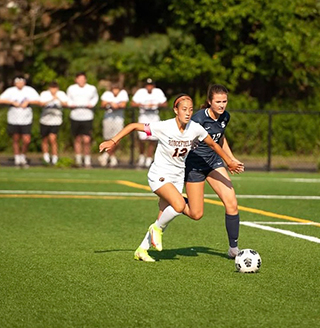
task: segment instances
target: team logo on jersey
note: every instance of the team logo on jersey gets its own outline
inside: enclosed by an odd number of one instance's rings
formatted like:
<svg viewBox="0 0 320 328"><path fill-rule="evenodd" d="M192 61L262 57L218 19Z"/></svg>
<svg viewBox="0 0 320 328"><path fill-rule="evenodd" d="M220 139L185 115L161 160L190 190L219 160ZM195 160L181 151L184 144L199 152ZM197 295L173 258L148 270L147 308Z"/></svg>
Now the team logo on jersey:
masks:
<svg viewBox="0 0 320 328"><path fill-rule="evenodd" d="M160 180L158 181L162 182L166 179L162 177L158 179Z"/></svg>
<svg viewBox="0 0 320 328"><path fill-rule="evenodd" d="M224 128L225 128L226 124L223 120L221 123L221 127Z"/></svg>

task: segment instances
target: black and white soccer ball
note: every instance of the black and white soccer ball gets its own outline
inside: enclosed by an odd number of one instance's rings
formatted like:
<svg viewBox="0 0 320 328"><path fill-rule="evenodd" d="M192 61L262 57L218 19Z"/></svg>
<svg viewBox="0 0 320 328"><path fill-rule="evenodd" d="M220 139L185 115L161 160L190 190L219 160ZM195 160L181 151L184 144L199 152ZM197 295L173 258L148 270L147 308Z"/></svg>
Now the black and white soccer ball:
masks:
<svg viewBox="0 0 320 328"><path fill-rule="evenodd" d="M240 250L238 254L235 258L235 265L237 270L242 273L254 273L258 272L261 266L262 261L260 256L258 252L252 249L242 249L244 250Z"/></svg>

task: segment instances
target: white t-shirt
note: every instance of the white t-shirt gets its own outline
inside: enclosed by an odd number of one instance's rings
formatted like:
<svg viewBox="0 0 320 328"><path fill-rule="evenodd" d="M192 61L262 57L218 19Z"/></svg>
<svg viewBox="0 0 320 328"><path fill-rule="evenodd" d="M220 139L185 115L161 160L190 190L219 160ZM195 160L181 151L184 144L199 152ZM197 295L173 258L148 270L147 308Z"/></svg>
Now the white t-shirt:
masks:
<svg viewBox="0 0 320 328"><path fill-rule="evenodd" d="M22 103L26 100L33 101L39 101L39 95L37 91L33 88L29 86L24 86L21 90L14 86L7 89L3 92L0 98L6 100L14 102ZM7 115L7 123L14 125L28 125L32 123L33 115L31 106L26 108L10 106Z"/></svg>
<svg viewBox="0 0 320 328"><path fill-rule="evenodd" d="M86 108L88 105L93 107L98 103L99 98L97 90L95 86L89 84L85 84L84 87L80 87L77 83L72 85L67 88L67 95L69 99L69 106L76 106L76 108L71 110L70 115L70 119L77 121L86 121L93 120L94 116L93 109Z"/></svg>
<svg viewBox="0 0 320 328"><path fill-rule="evenodd" d="M126 90L121 90L116 97L113 93L114 92L108 91L106 91L102 94L101 99L103 101L114 103L128 102L129 100L128 94ZM107 108L105 114L105 118L112 116L117 117L115 116L119 116L123 117L124 113L124 110L122 109L118 109L114 111L113 112L112 108Z"/></svg>
<svg viewBox="0 0 320 328"><path fill-rule="evenodd" d="M154 113L158 113L158 105L163 103L167 101L167 99L165 95L161 89L157 88L153 88L150 94L146 88L142 88L137 90L132 99L134 102L139 103L144 105L140 107L139 113L142 114L150 112Z"/></svg>
<svg viewBox="0 0 320 328"><path fill-rule="evenodd" d="M164 121L154 122L149 124L152 135L158 138L158 144L155 152L153 165L151 165L150 171L172 174L181 174L185 168L185 161L188 154L191 149L192 143L194 139L198 139L201 141L207 137L208 133L201 125L193 121L189 121L183 133L179 130L175 118Z"/></svg>
<svg viewBox="0 0 320 328"><path fill-rule="evenodd" d="M40 102L45 103L47 104L43 107L40 119L40 123L44 125L54 126L63 124L62 123L62 106L61 102L65 102L68 103L68 98L65 92L60 90L58 90L56 95L58 99L54 99L53 96L49 90L47 90L40 93Z"/></svg>

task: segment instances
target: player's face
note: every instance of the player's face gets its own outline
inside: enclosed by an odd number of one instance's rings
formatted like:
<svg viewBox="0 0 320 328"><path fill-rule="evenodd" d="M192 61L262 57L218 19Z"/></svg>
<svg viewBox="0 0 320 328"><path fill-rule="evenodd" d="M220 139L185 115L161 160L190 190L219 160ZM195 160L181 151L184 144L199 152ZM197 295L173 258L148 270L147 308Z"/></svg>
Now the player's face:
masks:
<svg viewBox="0 0 320 328"><path fill-rule="evenodd" d="M193 113L193 103L191 100L187 99L178 103L178 107L175 110L178 120L183 124L187 124L190 120Z"/></svg>
<svg viewBox="0 0 320 328"><path fill-rule="evenodd" d="M112 88L112 92L115 97L119 94L120 90L119 88Z"/></svg>
<svg viewBox="0 0 320 328"><path fill-rule="evenodd" d="M86 80L86 76L82 75L78 75L80 76L76 77L76 81L75 79L76 82L80 87L84 87L86 83L87 79Z"/></svg>
<svg viewBox="0 0 320 328"><path fill-rule="evenodd" d="M228 97L226 93L225 95L224 93L222 94L213 94L213 96L211 100L211 104L210 108L213 114L217 117L219 117L225 110L227 106L228 101Z"/></svg>
<svg viewBox="0 0 320 328"><path fill-rule="evenodd" d="M152 89L153 90L155 86L152 84L148 84L144 87L146 88L148 93L152 93Z"/></svg>
<svg viewBox="0 0 320 328"><path fill-rule="evenodd" d="M49 90L52 95L56 95L58 90L60 89L57 87L49 87Z"/></svg>
<svg viewBox="0 0 320 328"><path fill-rule="evenodd" d="M21 79L22 80L19 80L15 82L15 86L20 90L25 86L25 81Z"/></svg>

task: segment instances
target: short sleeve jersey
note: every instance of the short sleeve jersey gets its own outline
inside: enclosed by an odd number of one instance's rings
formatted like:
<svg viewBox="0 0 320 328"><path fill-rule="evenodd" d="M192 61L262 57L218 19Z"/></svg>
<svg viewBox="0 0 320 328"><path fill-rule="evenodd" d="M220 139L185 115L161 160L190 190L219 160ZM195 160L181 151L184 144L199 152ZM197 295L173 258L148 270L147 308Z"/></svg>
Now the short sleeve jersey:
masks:
<svg viewBox="0 0 320 328"><path fill-rule="evenodd" d="M198 139L201 141L207 137L208 133L198 124L192 121L188 123L185 130L181 132L178 127L175 119L168 119L170 120L149 123L151 134L158 138L158 144L155 153L153 167L154 165L159 172L174 174L185 168L185 160L191 148L194 139Z"/></svg>
<svg viewBox="0 0 320 328"><path fill-rule="evenodd" d="M2 93L1 98L2 99L8 100L13 102L17 102L21 104L26 100L35 101L39 100L39 95L37 91L33 88L29 86L24 86L21 90L14 86L7 89ZM14 125L28 125L32 123L33 115L31 106L26 108L10 106L8 111L7 118L8 123Z"/></svg>
<svg viewBox="0 0 320 328"><path fill-rule="evenodd" d="M47 90L40 93L40 102L45 103L47 104L43 107L43 108L40 119L40 123L44 125L54 126L61 125L62 123L62 106L61 102L68 102L68 99L66 93L60 90L58 90L56 95L58 99L54 99L53 96L49 90Z"/></svg>
<svg viewBox="0 0 320 328"><path fill-rule="evenodd" d="M77 121L86 121L93 120L94 116L93 110L86 107L89 106L94 107L97 103L99 99L99 95L95 86L89 84L85 84L82 88L77 84L70 85L67 90L67 95L69 99L69 106L75 106L75 109L72 109L70 113L70 119Z"/></svg>
<svg viewBox="0 0 320 328"><path fill-rule="evenodd" d="M160 88L153 88L150 94L147 90L146 88L142 88L138 90L137 90L132 99L134 102L139 103L144 105L140 107L140 109L139 114L144 114L150 112L158 113L158 105L166 102L167 100L166 96Z"/></svg>
<svg viewBox="0 0 320 328"><path fill-rule="evenodd" d="M230 119L230 114L226 111L216 120L211 118L208 112L209 108L200 110L192 116L192 120L200 124L208 133L217 144L224 134ZM192 166L193 169L200 169L200 170L209 168L219 161L222 161L221 157L214 151L204 142L200 142L198 147L190 152L186 161L186 166Z"/></svg>
<svg viewBox="0 0 320 328"><path fill-rule="evenodd" d="M101 99L103 101L114 103L128 102L129 100L128 94L126 90L121 90L116 96L110 91L106 91L102 94ZM123 116L124 113L122 109L121 109L114 111L114 113L118 115L119 116ZM108 114L112 113L113 111L111 108L106 110L106 114Z"/></svg>

